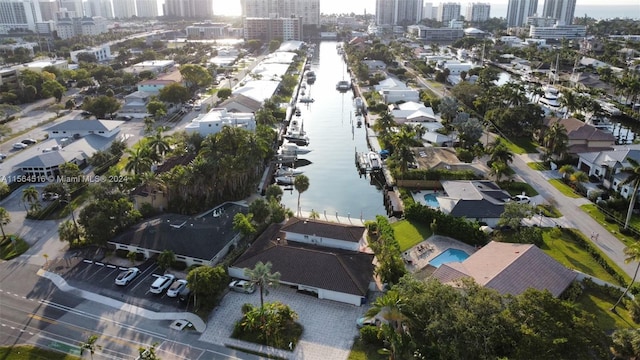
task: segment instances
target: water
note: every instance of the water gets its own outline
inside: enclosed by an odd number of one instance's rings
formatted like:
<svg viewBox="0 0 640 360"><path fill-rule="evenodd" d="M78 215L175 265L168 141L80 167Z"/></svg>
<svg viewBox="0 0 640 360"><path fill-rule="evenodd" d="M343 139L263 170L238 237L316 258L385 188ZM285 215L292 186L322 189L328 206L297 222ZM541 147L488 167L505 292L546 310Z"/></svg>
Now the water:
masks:
<svg viewBox="0 0 640 360"><path fill-rule="evenodd" d="M368 177L360 176L355 166L355 150L361 152L367 150L365 126L358 128L355 123L353 100L353 92L341 93L334 89L337 82L349 78L343 61L336 51L336 42L321 42L316 49L316 53L311 68L317 75L317 81L307 87L307 92L315 101L310 104L299 104L302 113L304 129L310 139L309 147L313 151L299 157L312 163L298 168L309 178L310 187L301 196L300 208L304 212L315 210L323 217L325 212L328 217L336 215L355 218L374 219L376 215L385 215L382 191L377 180ZM282 203L296 213L298 192L285 190Z"/></svg>
<svg viewBox="0 0 640 360"><path fill-rule="evenodd" d="M424 199L427 205L432 208L438 209L439 207L439 203L435 194L425 194L424 197Z"/></svg>
<svg viewBox="0 0 640 360"><path fill-rule="evenodd" d="M470 255L463 251L458 249L449 248L434 258L429 262L430 265L439 268L443 264L454 262L462 262L467 259Z"/></svg>

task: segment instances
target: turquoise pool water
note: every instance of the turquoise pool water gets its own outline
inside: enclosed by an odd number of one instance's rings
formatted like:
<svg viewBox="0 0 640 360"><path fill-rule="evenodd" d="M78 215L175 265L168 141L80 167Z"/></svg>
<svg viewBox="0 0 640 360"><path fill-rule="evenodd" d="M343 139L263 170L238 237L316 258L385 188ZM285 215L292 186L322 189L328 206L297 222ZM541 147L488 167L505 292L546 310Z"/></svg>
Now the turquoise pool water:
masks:
<svg viewBox="0 0 640 360"><path fill-rule="evenodd" d="M430 207L435 208L439 208L439 203L437 199L435 194L431 193L427 194L425 194L424 197L425 203Z"/></svg>
<svg viewBox="0 0 640 360"><path fill-rule="evenodd" d="M470 255L463 251L458 249L449 248L441 253L430 261L429 264L437 268L441 266L440 265L453 262L461 262L468 258Z"/></svg>

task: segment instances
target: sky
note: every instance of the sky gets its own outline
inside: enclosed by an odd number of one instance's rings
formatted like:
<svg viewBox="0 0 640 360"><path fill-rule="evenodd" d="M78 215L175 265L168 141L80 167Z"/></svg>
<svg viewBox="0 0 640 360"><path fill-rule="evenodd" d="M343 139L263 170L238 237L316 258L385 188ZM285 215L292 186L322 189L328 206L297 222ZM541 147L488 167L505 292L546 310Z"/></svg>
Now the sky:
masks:
<svg viewBox="0 0 640 360"><path fill-rule="evenodd" d="M357 14L363 14L365 9L370 14L375 13L375 0L320 0L320 7L321 13L329 14L334 13L349 13L353 12ZM222 15L240 15L240 1L236 0L229 1L221 0L214 0L214 13ZM435 6L441 2L447 2L451 1L461 3L463 11L468 3L475 2L488 2L492 4L502 4L506 6L508 0L487 1L487 0L448 0L444 1L423 1L430 2ZM621 5L630 5L639 4L638 0L612 0L606 2L607 7L614 4ZM577 5L603 5L603 0L577 0ZM538 0L540 7L545 0ZM640 15L640 5L638 5L639 10Z"/></svg>

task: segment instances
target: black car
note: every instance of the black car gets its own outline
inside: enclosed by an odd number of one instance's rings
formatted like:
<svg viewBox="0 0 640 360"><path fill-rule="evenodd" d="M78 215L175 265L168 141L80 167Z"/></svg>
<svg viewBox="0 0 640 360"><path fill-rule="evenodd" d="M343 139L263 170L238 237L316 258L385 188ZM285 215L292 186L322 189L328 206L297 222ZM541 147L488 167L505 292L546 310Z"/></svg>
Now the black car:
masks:
<svg viewBox="0 0 640 360"><path fill-rule="evenodd" d="M81 115L84 116L91 116L92 114L93 113L86 111L81 112Z"/></svg>
<svg viewBox="0 0 640 360"><path fill-rule="evenodd" d="M29 138L27 139L23 139L21 142L26 145L32 145L37 143L37 140Z"/></svg>

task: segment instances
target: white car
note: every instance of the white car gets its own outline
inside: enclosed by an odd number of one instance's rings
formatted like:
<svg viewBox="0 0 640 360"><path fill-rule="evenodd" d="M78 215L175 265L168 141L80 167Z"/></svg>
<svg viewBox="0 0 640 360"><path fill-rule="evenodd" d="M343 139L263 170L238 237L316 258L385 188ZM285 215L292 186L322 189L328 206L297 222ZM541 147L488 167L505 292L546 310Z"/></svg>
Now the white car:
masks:
<svg viewBox="0 0 640 360"><path fill-rule="evenodd" d="M23 143L16 143L14 144L13 145L13 149L19 150L24 149L28 147L29 146Z"/></svg>
<svg viewBox="0 0 640 360"><path fill-rule="evenodd" d="M520 204L529 204L531 201L530 197L529 197L525 195L515 195L517 196L513 196L510 200L513 202Z"/></svg>
<svg viewBox="0 0 640 360"><path fill-rule="evenodd" d="M120 286L124 286L131 282L134 278L140 274L140 270L138 268L132 267L120 273L115 280L115 284Z"/></svg>
<svg viewBox="0 0 640 360"><path fill-rule="evenodd" d="M250 294L254 292L255 292L255 288L254 284L248 281L244 280L233 280L229 285L229 289L234 291L246 293Z"/></svg>
<svg viewBox="0 0 640 360"><path fill-rule="evenodd" d="M51 201L58 200L60 196L59 194L52 192L44 192L42 195L42 200L45 201Z"/></svg>
<svg viewBox="0 0 640 360"><path fill-rule="evenodd" d="M165 275L158 277L153 283L150 288L150 292L154 294L160 294L166 290L168 288L169 288L174 281L175 280L175 276L171 274L165 274Z"/></svg>
<svg viewBox="0 0 640 360"><path fill-rule="evenodd" d="M180 293L187 285L187 281L183 279L180 279L175 281L167 291L167 296L170 297L177 297Z"/></svg>

